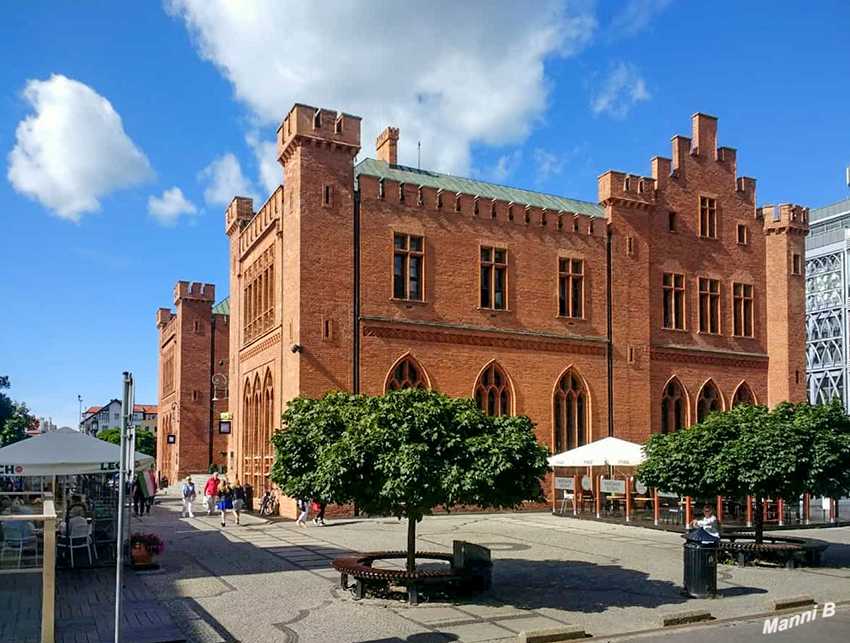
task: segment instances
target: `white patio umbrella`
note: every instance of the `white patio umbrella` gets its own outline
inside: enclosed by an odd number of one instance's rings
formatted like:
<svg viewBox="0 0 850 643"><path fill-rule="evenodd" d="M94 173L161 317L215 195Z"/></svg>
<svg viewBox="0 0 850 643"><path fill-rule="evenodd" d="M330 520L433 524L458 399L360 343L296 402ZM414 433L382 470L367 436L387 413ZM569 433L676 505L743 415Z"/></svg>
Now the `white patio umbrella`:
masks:
<svg viewBox="0 0 850 643"><path fill-rule="evenodd" d="M72 429L63 428L26 439L0 449L0 475L27 476L53 476L100 473L106 474L117 473L120 467L120 447ZM140 471L148 468L154 461L154 457L135 451L135 470Z"/></svg>
<svg viewBox="0 0 850 643"><path fill-rule="evenodd" d="M641 464L645 459L642 445L637 444L613 437L609 437L552 456L548 460L548 464L553 467L561 467L610 466L635 466Z"/></svg>

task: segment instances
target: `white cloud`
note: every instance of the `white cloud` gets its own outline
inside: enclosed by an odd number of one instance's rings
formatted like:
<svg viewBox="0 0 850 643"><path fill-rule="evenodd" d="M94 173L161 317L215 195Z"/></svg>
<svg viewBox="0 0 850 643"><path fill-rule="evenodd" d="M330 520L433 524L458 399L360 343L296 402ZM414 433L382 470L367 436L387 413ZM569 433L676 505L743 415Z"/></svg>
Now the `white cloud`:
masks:
<svg viewBox="0 0 850 643"><path fill-rule="evenodd" d="M649 100L651 96L646 87L646 82L635 65L631 63L619 63L612 69L603 86L594 97L591 102L591 108L594 114L607 113L615 119L623 119L637 103Z"/></svg>
<svg viewBox="0 0 850 643"><path fill-rule="evenodd" d="M148 202L148 208L149 214L155 218L159 223L165 226L170 227L175 225L180 215L185 214L196 214L197 210L196 206L184 196L181 189L176 186L163 191L162 197L150 196Z"/></svg>
<svg viewBox="0 0 850 643"><path fill-rule="evenodd" d="M629 0L619 13L614 16L610 28L610 37L614 40L625 37L633 36L648 27L653 18L664 11L674 0Z"/></svg>
<svg viewBox="0 0 850 643"><path fill-rule="evenodd" d="M243 174L239 160L231 153L227 153L216 159L199 174L199 180L205 183L204 197L207 205L228 206L235 196L254 198L255 208L262 204L257 196L251 183Z"/></svg>
<svg viewBox="0 0 850 643"><path fill-rule="evenodd" d="M276 141L260 141L258 132L252 131L245 136L246 142L253 151L255 155L258 167L260 183L265 190L266 196L270 196L283 182L283 169L277 160L277 145Z"/></svg>
<svg viewBox="0 0 850 643"><path fill-rule="evenodd" d="M324 3L319 11L314 3L295 0L256 0L248 4L222 0L166 0L167 11L185 22L202 57L212 62L232 85L236 97L249 107L258 124L277 126L295 101L363 116L362 156L374 156L374 137L388 125L401 127L399 161L415 166L417 140L422 142L422 167L450 172L465 173L470 166L470 145L511 145L523 141L546 110L551 83L544 70L550 58L571 56L591 42L596 26L593 0L467 0L435 0L429 4L399 2L395 0L343 1Z"/></svg>
<svg viewBox="0 0 850 643"><path fill-rule="evenodd" d="M533 157L537 165L537 180L543 183L561 172L564 166L566 159L553 153L537 147L533 152Z"/></svg>
<svg viewBox="0 0 850 643"><path fill-rule="evenodd" d="M522 153L519 149L510 153L500 156L496 164L488 174L488 179L496 183L503 183L513 175L519 168L522 157Z"/></svg>
<svg viewBox="0 0 850 643"><path fill-rule="evenodd" d="M22 96L36 112L20 121L16 130L17 143L9 154L8 180L16 191L36 200L62 218L79 221L83 213L99 211L101 205L99 199L115 191L132 186L153 178L153 172L147 158L136 146L123 129L122 120L109 101L87 85L61 75L53 75L47 80L28 80Z"/></svg>

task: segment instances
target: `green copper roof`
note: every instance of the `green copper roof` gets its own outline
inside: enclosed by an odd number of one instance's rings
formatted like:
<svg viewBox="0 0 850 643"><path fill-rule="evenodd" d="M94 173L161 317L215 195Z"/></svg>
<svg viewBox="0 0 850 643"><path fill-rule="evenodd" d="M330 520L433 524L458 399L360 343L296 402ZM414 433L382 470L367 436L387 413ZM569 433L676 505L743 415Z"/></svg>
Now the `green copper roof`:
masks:
<svg viewBox="0 0 850 643"><path fill-rule="evenodd" d="M493 184L475 180L397 165L391 165L386 162L367 158L355 166L355 176L364 175L443 190L447 192L469 194L488 199L493 199L552 210L570 212L599 217L605 217L605 209L597 204L536 192Z"/></svg>
<svg viewBox="0 0 850 643"><path fill-rule="evenodd" d="M228 296L212 308L212 314L218 314L229 315L230 311L229 296Z"/></svg>

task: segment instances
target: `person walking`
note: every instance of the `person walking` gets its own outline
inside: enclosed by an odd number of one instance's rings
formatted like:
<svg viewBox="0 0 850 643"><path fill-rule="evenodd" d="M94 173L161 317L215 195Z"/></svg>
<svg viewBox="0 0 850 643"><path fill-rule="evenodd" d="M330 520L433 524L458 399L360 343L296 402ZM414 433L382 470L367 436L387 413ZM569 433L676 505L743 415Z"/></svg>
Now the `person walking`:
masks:
<svg viewBox="0 0 850 643"><path fill-rule="evenodd" d="M307 518L308 518L310 502L309 499L301 499L297 501L297 507L300 512L296 522L300 527L305 527Z"/></svg>
<svg viewBox="0 0 850 643"><path fill-rule="evenodd" d="M220 512L221 524L222 528L226 526L226 514L227 510L233 511L233 491L226 481L220 485L217 493L218 501L218 508Z"/></svg>
<svg viewBox="0 0 850 643"><path fill-rule="evenodd" d="M187 512L189 518L194 518L193 507L193 502L195 498L195 487L193 482L191 476L187 476L182 487L182 516L183 518L187 517Z"/></svg>
<svg viewBox="0 0 850 643"><path fill-rule="evenodd" d="M235 524L240 526L240 515L245 503L245 491L237 477L232 488L233 498L233 510L235 517Z"/></svg>
<svg viewBox="0 0 850 643"><path fill-rule="evenodd" d="M204 488L204 501L208 512L208 516L211 516L215 508L220 481L218 472L214 472L213 476L209 478Z"/></svg>
<svg viewBox="0 0 850 643"><path fill-rule="evenodd" d="M144 511L145 500L138 475L137 475L132 485L132 493L134 513L137 516L141 516Z"/></svg>
<svg viewBox="0 0 850 643"><path fill-rule="evenodd" d="M314 510L317 510L317 515L313 519L313 523L317 526L325 526L324 518L327 502L314 502L313 506Z"/></svg>

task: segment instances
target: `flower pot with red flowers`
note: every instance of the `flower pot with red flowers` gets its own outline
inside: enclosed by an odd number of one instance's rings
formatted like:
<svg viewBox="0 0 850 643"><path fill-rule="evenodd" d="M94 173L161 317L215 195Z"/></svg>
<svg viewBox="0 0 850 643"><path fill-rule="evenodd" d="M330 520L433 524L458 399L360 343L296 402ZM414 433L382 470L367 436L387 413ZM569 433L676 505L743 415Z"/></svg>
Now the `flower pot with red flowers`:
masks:
<svg viewBox="0 0 850 643"><path fill-rule="evenodd" d="M132 533L130 537L130 556L131 566L135 569L150 569L158 567L154 560L154 556L160 554L164 549L164 542L155 534Z"/></svg>

